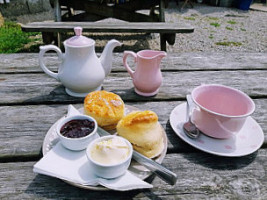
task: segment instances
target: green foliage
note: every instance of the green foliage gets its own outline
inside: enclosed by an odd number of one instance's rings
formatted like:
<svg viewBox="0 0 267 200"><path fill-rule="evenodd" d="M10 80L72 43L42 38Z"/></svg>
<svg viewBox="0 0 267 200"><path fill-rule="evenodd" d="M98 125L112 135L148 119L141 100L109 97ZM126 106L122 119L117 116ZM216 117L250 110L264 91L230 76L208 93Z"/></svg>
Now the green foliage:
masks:
<svg viewBox="0 0 267 200"><path fill-rule="evenodd" d="M184 17L185 20L190 20L194 21L196 19L193 17Z"/></svg>
<svg viewBox="0 0 267 200"><path fill-rule="evenodd" d="M231 20L229 21L227 21L227 23L232 24L236 24L238 22Z"/></svg>
<svg viewBox="0 0 267 200"><path fill-rule="evenodd" d="M243 44L240 42L226 41L224 42L218 42L214 43L217 45L226 46L240 46Z"/></svg>
<svg viewBox="0 0 267 200"><path fill-rule="evenodd" d="M241 27L241 31L246 31L246 29L242 28Z"/></svg>
<svg viewBox="0 0 267 200"><path fill-rule="evenodd" d="M24 45L34 41L38 40L38 39L31 37L34 36L41 33L30 32L32 33L26 33L21 31L21 28L17 23L13 22L5 22L3 26L0 29L0 53L15 53L23 51Z"/></svg>
<svg viewBox="0 0 267 200"><path fill-rule="evenodd" d="M213 39L214 38L213 34L210 34L209 37L209 39Z"/></svg>
<svg viewBox="0 0 267 200"><path fill-rule="evenodd" d="M213 20L216 21L220 19L217 17L208 17L209 20Z"/></svg>
<svg viewBox="0 0 267 200"><path fill-rule="evenodd" d="M226 27L227 30L232 30L234 29L230 27Z"/></svg>
<svg viewBox="0 0 267 200"><path fill-rule="evenodd" d="M218 23L210 23L210 25L216 27L220 27L220 24Z"/></svg>

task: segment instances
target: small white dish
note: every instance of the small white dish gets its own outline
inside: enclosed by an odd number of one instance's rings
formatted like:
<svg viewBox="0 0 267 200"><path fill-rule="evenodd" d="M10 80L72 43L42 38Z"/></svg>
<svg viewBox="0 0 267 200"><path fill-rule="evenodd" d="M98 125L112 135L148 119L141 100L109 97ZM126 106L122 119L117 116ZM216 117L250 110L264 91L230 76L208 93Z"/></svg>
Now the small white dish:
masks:
<svg viewBox="0 0 267 200"><path fill-rule="evenodd" d="M132 156L133 150L131 143L127 140L119 136L111 135L112 136L107 136L101 137L91 142L88 146L86 150L86 154L88 159L91 170L98 176L103 178L110 179L118 177L124 174L130 165ZM113 160L108 157L107 157L106 161L107 163L100 163L102 162L96 160L97 156L95 159L93 155L92 155L94 150L98 150L97 149L96 145L101 142L106 141L111 141L112 139L119 140L122 144L126 144L128 148L128 154L123 160L119 160L117 163L112 162L108 163L108 159L109 160ZM103 149L102 155L105 154L108 156L109 153L112 153L112 148L105 148L107 149ZM114 159L115 155L113 155ZM108 152L109 150L110 149L110 152ZM113 153L115 152L114 150Z"/></svg>
<svg viewBox="0 0 267 200"><path fill-rule="evenodd" d="M177 135L184 141L190 145L198 149L208 153L220 156L231 157L238 157L248 155L254 152L260 148L264 141L264 134L260 126L252 117L248 117L245 123L240 132L230 138L226 139L218 139L212 138L202 134L196 139L192 139L188 137L185 133L183 129L183 125L186 120L186 103L182 103L174 108L171 113L170 118L170 122L171 126Z"/></svg>
<svg viewBox="0 0 267 200"><path fill-rule="evenodd" d="M56 127L56 131L59 138L63 146L70 150L77 151L83 150L86 149L90 142L91 142L98 137L97 132L97 123L94 118L91 117L86 115L83 115L79 114L81 115L76 115L68 116L60 121L59 122ZM88 135L83 137L76 138L72 138L64 136L60 133L61 127L65 125L66 123L71 121L72 120L86 120L93 121L94 123L94 128L92 132Z"/></svg>

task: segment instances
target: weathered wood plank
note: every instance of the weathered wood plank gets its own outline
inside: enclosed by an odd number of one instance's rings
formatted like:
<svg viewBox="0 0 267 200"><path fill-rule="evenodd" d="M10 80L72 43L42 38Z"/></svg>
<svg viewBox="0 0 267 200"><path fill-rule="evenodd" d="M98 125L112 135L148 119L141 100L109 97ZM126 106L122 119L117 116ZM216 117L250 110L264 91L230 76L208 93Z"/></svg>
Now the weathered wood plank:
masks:
<svg viewBox="0 0 267 200"><path fill-rule="evenodd" d="M227 85L241 90L254 98L261 98L267 96L267 87L266 89L267 81L267 70L252 70L254 71L246 70L238 71L215 71L173 72L169 73L165 72L163 73L163 83L158 94L156 96L148 98L140 96L134 93L132 80L127 73L111 73L104 81L103 86L105 90L114 92L118 94L126 101L137 101L160 100L164 100L185 99L185 95L191 92L193 88L201 84L214 83ZM26 104L43 103L81 102L83 98L75 98L67 95L63 87L59 82L52 78L51 78L44 74L0 74L0 104L4 105L14 103Z"/></svg>
<svg viewBox="0 0 267 200"><path fill-rule="evenodd" d="M138 32L141 33L145 32L148 33L191 33L195 30L192 26L185 24L179 23L145 22L124 22L120 23L102 22L97 23L93 22L32 22L32 23L21 25L22 30L28 32L73 32L74 27L78 26L83 27L83 32L101 32L134 33Z"/></svg>
<svg viewBox="0 0 267 200"><path fill-rule="evenodd" d="M127 192L127 199L220 199L267 199L267 150L263 149L251 155L239 158L228 158L218 157L202 153L178 154L168 154L162 163L177 174L178 178L176 185L172 186L167 184L156 177L151 180L155 188L148 190L139 190ZM77 188L57 179L42 175L37 175L32 172L34 162L1 163L0 167L0 180L1 184L0 191L0 199L66 199L73 199L125 199L125 193L110 191L103 192L86 190Z"/></svg>
<svg viewBox="0 0 267 200"><path fill-rule="evenodd" d="M170 70L175 71L205 70L229 70L256 69L267 69L267 53L168 53L167 57L162 60L161 65L161 71L168 71ZM24 53L22 54L0 54L0 73L24 73L39 72L43 72L39 66L38 57L38 53ZM115 72L122 71L126 71L123 66L121 53L114 53L112 71ZM57 71L58 62L55 54L46 54L46 58L45 58L47 66L53 71ZM130 65L134 68L134 64Z"/></svg>
<svg viewBox="0 0 267 200"><path fill-rule="evenodd" d="M0 107L0 160L13 160L18 159L19 156L25 158L30 157L28 158L34 159L39 156L44 137L51 126L67 112L67 104L63 105L42 105L20 106L4 106ZM147 109L152 110L158 114L160 122L166 131L168 139L168 152L193 152L197 150L182 141L173 131L169 123L169 117L171 112L175 107L184 101L170 101L168 102L150 102L128 103L127 104L134 106L140 109ZM267 109L267 102L264 98L255 100L256 110L253 115L253 117L261 126L265 135L265 139L264 146L267 147L267 118L265 112ZM75 108L82 108L83 104L75 104Z"/></svg>
<svg viewBox="0 0 267 200"><path fill-rule="evenodd" d="M128 74L123 72L122 63L116 68L118 72L110 75L104 82L104 89L120 94L126 103L142 109L149 109L155 111L159 116L159 120L165 129L169 140L168 145L168 153L162 164L178 174L178 180L175 186L168 185L158 178L150 179L155 187L151 190L142 190L127 192L128 199L267 199L267 180L266 176L267 166L267 120L266 116L267 104L267 91L266 86L267 82L266 57L261 55L256 59L252 53L250 58L235 54L226 58L223 54L213 54L214 58L207 53L201 54L196 53L192 63L188 55L183 60L183 54L174 55L174 61L168 60L164 66L164 82L157 97L145 98L135 95L132 88L132 82ZM38 67L37 54L24 54L36 56L28 67L24 56L14 56L13 69L9 70L10 60L2 61L0 54L0 70L4 65L0 75L0 163L0 180L1 184L0 191L0 199L63 199L67 198L72 199L125 199L124 193L114 192L102 192L83 190L69 185L61 181L47 176L37 175L32 172L32 167L40 155L41 146L46 132L55 121L65 114L69 102L73 102L77 108L81 107L83 98L74 98L66 95L63 87L56 81L33 68ZM225 158L211 155L198 151L181 141L172 130L169 123L169 116L173 108L183 102L178 100L185 100L185 95L190 92L193 88L202 83L218 83L235 87L245 92L254 98L256 109L253 117L261 126L265 134L264 146L258 151L248 156L237 158ZM55 60L49 61L49 65L53 65L57 57L51 56ZM13 161L35 160L35 162L13 162ZM17 65L15 58L19 58L21 64ZM205 63L207 68L197 65ZM259 70L252 70L254 65ZM118 64L122 58L118 56ZM227 66L228 58L231 66ZM27 73L32 70L37 73ZM198 70L193 73L192 69ZM172 63L168 67L167 63Z"/></svg>

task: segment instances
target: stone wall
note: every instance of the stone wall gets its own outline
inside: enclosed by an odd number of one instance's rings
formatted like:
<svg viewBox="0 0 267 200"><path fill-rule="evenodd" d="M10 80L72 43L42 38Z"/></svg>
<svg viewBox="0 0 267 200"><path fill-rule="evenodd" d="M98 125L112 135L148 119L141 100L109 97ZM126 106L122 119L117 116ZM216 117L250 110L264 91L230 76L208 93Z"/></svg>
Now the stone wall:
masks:
<svg viewBox="0 0 267 200"><path fill-rule="evenodd" d="M37 13L44 12L48 11L52 9L50 4L49 0L10 0L10 3L8 4L0 4L0 11L4 17L17 16L28 14L32 14Z"/></svg>

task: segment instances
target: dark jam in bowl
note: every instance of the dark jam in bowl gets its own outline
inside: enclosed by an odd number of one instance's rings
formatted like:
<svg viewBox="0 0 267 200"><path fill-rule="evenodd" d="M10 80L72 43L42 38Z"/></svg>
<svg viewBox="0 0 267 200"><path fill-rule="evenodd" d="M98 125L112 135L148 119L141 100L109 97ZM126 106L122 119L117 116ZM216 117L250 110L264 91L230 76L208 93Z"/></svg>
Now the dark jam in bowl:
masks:
<svg viewBox="0 0 267 200"><path fill-rule="evenodd" d="M84 137L88 135L94 131L95 125L94 121L93 121L86 119L75 119L66 123L61 127L60 132L63 136L70 138L79 138Z"/></svg>

